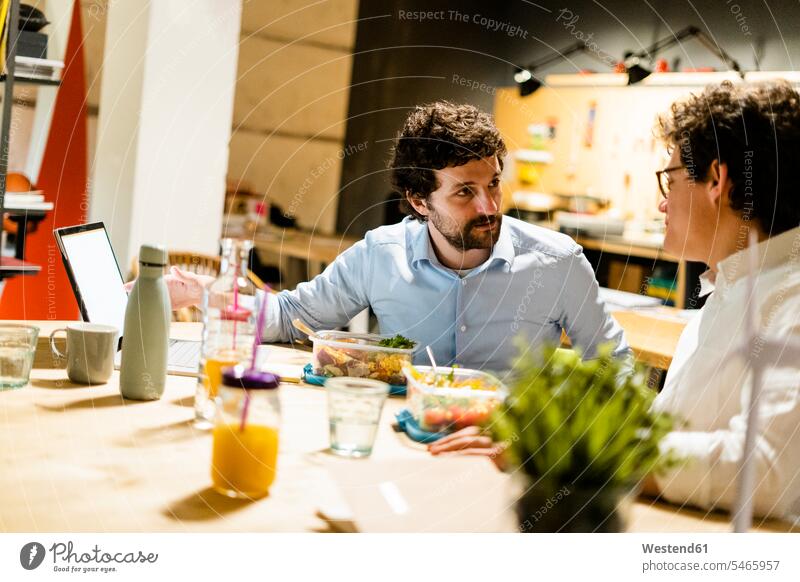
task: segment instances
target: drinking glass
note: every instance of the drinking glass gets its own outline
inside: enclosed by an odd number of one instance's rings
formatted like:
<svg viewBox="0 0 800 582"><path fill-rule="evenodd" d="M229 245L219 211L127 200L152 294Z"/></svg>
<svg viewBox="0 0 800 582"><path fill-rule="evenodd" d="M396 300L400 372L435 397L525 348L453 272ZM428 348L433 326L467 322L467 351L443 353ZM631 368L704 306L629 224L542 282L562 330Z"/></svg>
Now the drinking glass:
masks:
<svg viewBox="0 0 800 582"><path fill-rule="evenodd" d="M382 409L389 391L389 384L377 380L345 377L336 377L325 380L325 388L327 393L331 451L339 455L349 457L365 457L371 454L378 427Z"/></svg>
<svg viewBox="0 0 800 582"><path fill-rule="evenodd" d="M8 324L2 324L0 328L0 390L23 387L28 383L35 353L39 331L39 327Z"/></svg>

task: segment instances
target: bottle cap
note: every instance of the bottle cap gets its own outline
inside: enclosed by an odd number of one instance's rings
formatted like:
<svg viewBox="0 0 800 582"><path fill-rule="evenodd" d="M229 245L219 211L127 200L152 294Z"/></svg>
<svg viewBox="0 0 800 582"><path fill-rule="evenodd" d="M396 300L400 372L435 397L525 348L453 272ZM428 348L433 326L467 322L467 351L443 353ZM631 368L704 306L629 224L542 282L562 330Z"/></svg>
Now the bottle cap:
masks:
<svg viewBox="0 0 800 582"><path fill-rule="evenodd" d="M168 261L168 256L166 248L161 245L145 245L140 246L139 261L141 264L145 264L159 266L166 266Z"/></svg>
<svg viewBox="0 0 800 582"><path fill-rule="evenodd" d="M273 389L278 388L280 381L280 377L274 374L247 368L241 365L225 368L222 375L223 385L234 388L257 389Z"/></svg>

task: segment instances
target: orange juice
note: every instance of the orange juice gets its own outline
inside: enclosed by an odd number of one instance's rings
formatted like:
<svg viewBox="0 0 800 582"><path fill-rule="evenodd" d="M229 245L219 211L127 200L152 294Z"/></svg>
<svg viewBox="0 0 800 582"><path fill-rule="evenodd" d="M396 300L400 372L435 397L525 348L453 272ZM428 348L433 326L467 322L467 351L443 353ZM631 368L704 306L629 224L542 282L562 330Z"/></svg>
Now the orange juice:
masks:
<svg viewBox="0 0 800 582"><path fill-rule="evenodd" d="M222 382L222 370L227 367L234 366L240 362L236 352L226 351L216 355L208 357L205 361L204 376L203 380L207 392L208 398L212 399L217 396L219 387Z"/></svg>
<svg viewBox="0 0 800 582"><path fill-rule="evenodd" d="M254 498L266 495L275 477L279 438L277 428L259 425L247 424L242 432L239 424L220 424L213 429L212 480L215 490L229 496Z"/></svg>

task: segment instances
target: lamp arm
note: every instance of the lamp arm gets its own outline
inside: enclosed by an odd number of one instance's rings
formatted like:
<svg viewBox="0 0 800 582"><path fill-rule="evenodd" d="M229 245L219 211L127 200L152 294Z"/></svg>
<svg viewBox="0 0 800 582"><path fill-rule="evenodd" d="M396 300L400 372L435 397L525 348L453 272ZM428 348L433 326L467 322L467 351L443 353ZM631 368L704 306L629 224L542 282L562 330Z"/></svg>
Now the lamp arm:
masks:
<svg viewBox="0 0 800 582"><path fill-rule="evenodd" d="M586 50L584 43L578 42L564 49L531 64L526 67L528 70L532 71L558 61L577 52L581 52Z"/></svg>
<svg viewBox="0 0 800 582"><path fill-rule="evenodd" d="M744 78L744 74L741 69L737 61L733 59L730 55L709 38L706 34L699 30L696 36L699 42L701 42L708 50L714 54L721 60L731 69L737 72L741 78Z"/></svg>
<svg viewBox="0 0 800 582"><path fill-rule="evenodd" d="M671 47L690 37L695 37L708 50L722 61L731 69L735 71L744 79L744 74L741 70L740 65L726 52L714 42L700 29L695 26L690 25L671 36L658 40L649 47L633 55L636 57L641 58L654 56L663 50Z"/></svg>
<svg viewBox="0 0 800 582"><path fill-rule="evenodd" d="M603 64L607 67L610 67L610 64L602 57L597 52L590 50L584 46L583 52L598 62Z"/></svg>
<svg viewBox="0 0 800 582"><path fill-rule="evenodd" d="M634 54L635 57L642 58L654 56L663 50L671 47L688 37L694 36L701 32L696 26L687 26L671 36L663 38L655 42L650 46L639 52Z"/></svg>

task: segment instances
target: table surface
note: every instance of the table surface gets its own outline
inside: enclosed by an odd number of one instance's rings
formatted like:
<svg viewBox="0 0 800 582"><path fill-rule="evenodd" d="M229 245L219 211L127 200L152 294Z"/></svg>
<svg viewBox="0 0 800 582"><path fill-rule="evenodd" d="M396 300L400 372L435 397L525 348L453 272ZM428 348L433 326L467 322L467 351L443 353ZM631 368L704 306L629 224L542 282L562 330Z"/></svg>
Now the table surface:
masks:
<svg viewBox="0 0 800 582"><path fill-rule="evenodd" d="M687 323L686 319L679 317L680 310L668 307L650 309L625 311L613 311L612 315L624 330L626 338L633 351L637 361L647 365L665 370L669 367L680 336Z"/></svg>
<svg viewBox="0 0 800 582"><path fill-rule="evenodd" d="M281 229L273 227L267 231L259 231L252 238L256 248L284 256L325 263L332 263L338 255L345 251L358 241L358 238L341 235L329 235L292 229Z"/></svg>
<svg viewBox="0 0 800 582"><path fill-rule="evenodd" d="M493 466L483 458L433 459L423 448L392 429L394 414L404 406L404 398L389 398L383 413L373 456L364 460L339 460L329 455L325 395L322 389L305 385L283 384L280 389L283 417L277 479L268 497L255 502L234 500L219 495L210 488L211 434L193 427L195 379L170 375L162 400L147 402L125 401L119 393L117 372L105 386L87 387L69 383L64 369L48 367L48 353L38 355L29 386L0 393L0 530L8 532L35 531L326 531L343 528L323 518L330 508L342 508L343 498L340 486L330 476L331 463L356 463L359 471L399 463L424 469L432 463L469 463L472 486L480 486L483 478L492 488L487 494L507 495L506 488L498 488L498 475ZM638 500L633 507L630 531L729 531L727 515L679 508L660 502ZM311 358L307 351L270 345L268 360L301 366ZM174 324L172 336L186 339L200 336L199 324ZM756 530L789 531L787 524L769 522L757 524ZM38 322L42 328L41 344L48 333L65 322ZM419 524L419 532L428 529L428 524Z"/></svg>
<svg viewBox="0 0 800 582"><path fill-rule="evenodd" d="M622 236L607 235L601 238L579 235L574 238L578 244L587 249L643 258L673 262L678 263L679 259L662 250L663 241L654 242L652 238L638 238Z"/></svg>
<svg viewBox="0 0 800 582"><path fill-rule="evenodd" d="M681 334L688 320L678 316L679 310L669 307L659 307L650 309L614 311L611 314L625 331L625 337L633 352L637 361L647 366L667 370L671 363L674 352ZM569 347L571 343L566 333L562 331L561 343L565 347Z"/></svg>

